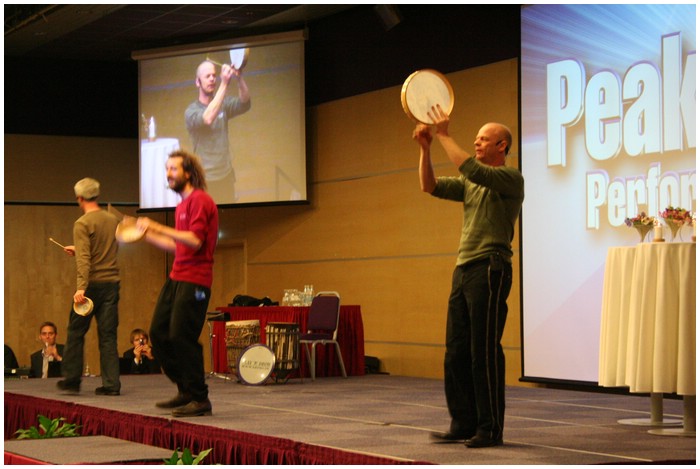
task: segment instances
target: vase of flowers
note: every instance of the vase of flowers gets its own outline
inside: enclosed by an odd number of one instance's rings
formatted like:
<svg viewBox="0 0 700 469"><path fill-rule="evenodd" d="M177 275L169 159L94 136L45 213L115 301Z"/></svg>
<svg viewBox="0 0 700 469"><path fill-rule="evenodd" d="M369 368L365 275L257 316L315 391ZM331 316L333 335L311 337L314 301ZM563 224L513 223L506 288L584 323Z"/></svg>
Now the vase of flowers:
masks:
<svg viewBox="0 0 700 469"><path fill-rule="evenodd" d="M659 213L660 217L665 221L671 232L671 241L673 241L683 225L692 223L692 214L685 209L677 207L668 206L664 211Z"/></svg>
<svg viewBox="0 0 700 469"><path fill-rule="evenodd" d="M639 234L640 238L640 242L643 242L646 236L649 232L654 226L656 219L653 217L648 216L645 212L641 212L636 216L632 218L625 218L625 224L636 229Z"/></svg>

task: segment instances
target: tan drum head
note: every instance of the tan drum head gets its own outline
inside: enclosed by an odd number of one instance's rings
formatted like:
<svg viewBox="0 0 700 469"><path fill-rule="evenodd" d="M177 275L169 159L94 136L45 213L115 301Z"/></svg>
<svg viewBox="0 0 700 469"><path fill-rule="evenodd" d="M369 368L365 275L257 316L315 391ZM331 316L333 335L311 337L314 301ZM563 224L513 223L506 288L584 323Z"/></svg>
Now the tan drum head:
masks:
<svg viewBox="0 0 700 469"><path fill-rule="evenodd" d="M403 85L401 93L401 100L403 109L408 116L415 121L429 125L433 123L428 114L432 106L439 104L447 115L451 113L454 103L454 95L452 87L446 77L441 73L431 69L424 69L415 72L406 79Z"/></svg>
<svg viewBox="0 0 700 469"><path fill-rule="evenodd" d="M86 297L86 301L83 303L73 303L73 309L75 313L82 316L86 316L90 314L93 310L94 305L92 300Z"/></svg>
<svg viewBox="0 0 700 469"><path fill-rule="evenodd" d="M241 355L237 368L240 379L246 384L255 385L264 384L274 369L276 360L275 355L270 348L262 344L255 344L246 348Z"/></svg>
<svg viewBox="0 0 700 469"><path fill-rule="evenodd" d="M229 51L231 61L231 65L238 70L240 70L244 68L247 62L249 54L249 48L243 48L241 49L234 49Z"/></svg>
<svg viewBox="0 0 700 469"><path fill-rule="evenodd" d="M122 243L131 243L139 241L143 238L145 234L145 230L140 228L136 225L135 221L128 221L124 220L118 224L115 234L117 240Z"/></svg>

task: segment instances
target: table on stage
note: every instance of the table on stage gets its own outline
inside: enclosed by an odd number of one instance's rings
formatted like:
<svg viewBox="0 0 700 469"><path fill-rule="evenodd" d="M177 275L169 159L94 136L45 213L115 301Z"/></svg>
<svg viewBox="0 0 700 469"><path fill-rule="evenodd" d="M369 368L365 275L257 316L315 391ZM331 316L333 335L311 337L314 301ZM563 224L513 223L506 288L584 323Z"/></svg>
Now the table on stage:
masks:
<svg viewBox="0 0 700 469"><path fill-rule="evenodd" d="M621 420L620 423L664 427L682 422L665 420L663 416L663 393L674 393L683 396L684 404L683 428L652 428L649 433L666 435L695 436L695 376L696 252L695 243L662 243L641 243L633 247L612 247L608 250L604 278L601 324L599 374L599 385L614 387L626 386L633 393L649 393L651 397L651 419L639 419Z"/></svg>
<svg viewBox="0 0 700 469"><path fill-rule="evenodd" d="M337 338L339 342L347 376L360 376L365 374L364 343L364 332L360 305L341 305ZM299 324L301 333L306 332L309 307L277 306L268 306L264 307L217 307L216 310L230 315L230 321L241 321L258 319L260 323L260 343L266 343L265 328L268 323L274 322ZM225 373L229 372L225 339L225 321L213 321L213 371L220 373ZM334 346L330 345L323 346L316 345L316 377L343 376L335 354ZM304 351L300 348L301 371L304 377L309 377L307 358Z"/></svg>
<svg viewBox="0 0 700 469"><path fill-rule="evenodd" d="M179 142L177 138L159 138L154 141L142 140L141 143L140 166L140 199L142 207L175 207L179 201L179 196L168 187L165 166L168 156L171 152L180 148Z"/></svg>

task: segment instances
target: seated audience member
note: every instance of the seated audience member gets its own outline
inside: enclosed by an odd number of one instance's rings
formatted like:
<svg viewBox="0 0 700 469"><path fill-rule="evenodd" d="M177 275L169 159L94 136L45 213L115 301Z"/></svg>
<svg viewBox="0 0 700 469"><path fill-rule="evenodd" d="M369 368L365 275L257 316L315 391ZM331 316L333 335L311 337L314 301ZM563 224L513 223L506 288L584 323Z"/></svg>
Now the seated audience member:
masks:
<svg viewBox="0 0 700 469"><path fill-rule="evenodd" d="M5 347L4 368L7 369L14 369L19 368L19 364L13 351L6 343L4 346Z"/></svg>
<svg viewBox="0 0 700 469"><path fill-rule="evenodd" d="M57 328L55 324L47 321L41 324L39 331L39 339L43 345L42 349L36 352L31 355L31 368L30 377L45 378L61 377L61 363L65 345L56 343L57 337Z"/></svg>
<svg viewBox="0 0 700 469"><path fill-rule="evenodd" d="M131 364L131 374L144 374L161 373L160 365L156 358L153 356L148 334L142 329L137 328L132 331L130 335L130 342L134 346L123 354L124 359L129 359Z"/></svg>

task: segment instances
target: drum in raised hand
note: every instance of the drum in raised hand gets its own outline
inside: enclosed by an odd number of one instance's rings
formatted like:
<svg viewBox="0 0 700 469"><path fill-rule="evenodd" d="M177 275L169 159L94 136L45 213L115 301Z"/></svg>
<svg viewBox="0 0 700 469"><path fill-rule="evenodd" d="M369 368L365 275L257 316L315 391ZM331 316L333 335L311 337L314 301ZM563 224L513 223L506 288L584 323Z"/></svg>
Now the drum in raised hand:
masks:
<svg viewBox="0 0 700 469"><path fill-rule="evenodd" d="M270 348L262 344L255 344L246 348L241 355L238 364L237 369L239 378L246 384L255 385L264 384L274 369L276 359L275 355Z"/></svg>
<svg viewBox="0 0 700 469"><path fill-rule="evenodd" d="M429 125L433 124L432 119L427 115L432 106L439 104L445 113L449 116L454 105L454 95L452 87L446 77L441 73L431 69L423 69L415 72L406 79L403 85L401 93L401 100L404 111L409 117L415 121Z"/></svg>
<svg viewBox="0 0 700 469"><path fill-rule="evenodd" d="M231 60L231 64L235 69L240 70L244 68L247 62L249 54L249 48L242 48L238 49L234 49L229 51L229 55Z"/></svg>
<svg viewBox="0 0 700 469"><path fill-rule="evenodd" d="M227 359L229 367L232 373L236 373L239 360L243 351L249 346L260 342L260 321L256 319L254 320L230 321L226 322L226 330L225 339L227 350Z"/></svg>

